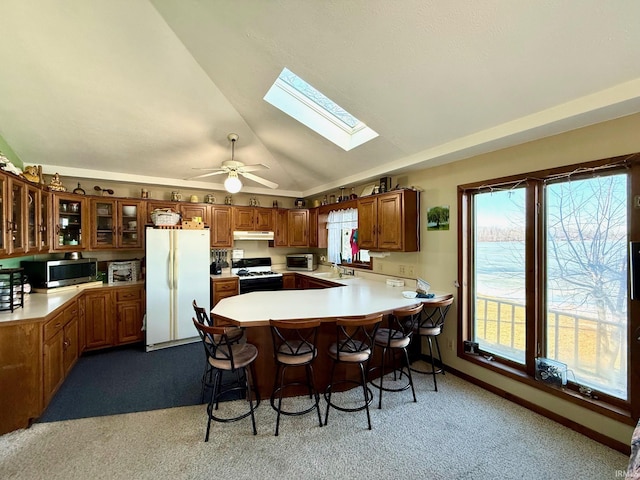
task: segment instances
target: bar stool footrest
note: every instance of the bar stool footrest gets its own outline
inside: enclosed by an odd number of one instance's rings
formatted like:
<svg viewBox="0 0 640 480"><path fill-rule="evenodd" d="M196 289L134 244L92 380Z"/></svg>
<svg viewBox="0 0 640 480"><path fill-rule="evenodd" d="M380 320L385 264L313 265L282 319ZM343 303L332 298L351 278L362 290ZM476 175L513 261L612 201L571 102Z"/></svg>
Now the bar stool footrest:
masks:
<svg viewBox="0 0 640 480"><path fill-rule="evenodd" d="M284 415L295 416L303 415L311 412L319 407L320 402L319 393L316 398L312 398L313 402L311 406L305 410L295 411L287 411L281 408L279 412ZM270 398L270 404L274 411L278 412L278 408L275 404L277 400L277 395L280 391L292 386L306 386L306 383L300 382L296 382L294 383L289 383L285 385L281 388L279 387L274 390Z"/></svg>
<svg viewBox="0 0 640 480"><path fill-rule="evenodd" d="M328 395L330 392L334 394L336 393L331 391L332 386L337 385L346 384L350 384L354 385L359 388L362 388L362 384L358 381L354 380L341 380L328 386L324 393L324 397L328 405L340 411L347 412L355 412L360 411L365 409L372 403L373 399L373 393L369 386L366 386L367 396L367 400L362 406L350 408L338 406L333 401L329 401Z"/></svg>

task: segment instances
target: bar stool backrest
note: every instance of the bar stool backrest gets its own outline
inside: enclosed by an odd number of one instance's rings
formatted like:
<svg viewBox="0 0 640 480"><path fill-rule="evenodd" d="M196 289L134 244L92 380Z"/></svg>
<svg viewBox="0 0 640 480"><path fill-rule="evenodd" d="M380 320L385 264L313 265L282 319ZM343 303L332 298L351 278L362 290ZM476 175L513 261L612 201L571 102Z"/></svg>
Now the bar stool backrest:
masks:
<svg viewBox="0 0 640 480"><path fill-rule="evenodd" d="M390 342L394 333L403 337L411 337L416 329L423 309L423 304L421 303L415 305L394 310L389 318L389 342Z"/></svg>
<svg viewBox="0 0 640 480"><path fill-rule="evenodd" d="M341 361L341 356L351 358L355 358L360 357L366 360L370 357L373 347L374 340L376 332L382 320L383 314L376 314L372 315L353 317L339 317L336 321L336 333L337 337L336 342L337 347L336 356L337 361Z"/></svg>
<svg viewBox="0 0 640 480"><path fill-rule="evenodd" d="M229 339L227 332L231 327L212 327L201 323L193 317L192 320L200 336L207 354L210 359L215 361L216 365L225 364L227 361L231 370L235 370L235 366L232 343Z"/></svg>
<svg viewBox="0 0 640 480"><path fill-rule="evenodd" d="M453 295L447 295L444 299L434 302L427 302L423 304L424 314L419 324L419 328L430 329L437 333L434 334L439 334L445 321L446 316L452 304L454 299Z"/></svg>
<svg viewBox="0 0 640 480"><path fill-rule="evenodd" d="M196 315L197 320L202 324L204 325L205 324L209 326L213 326L212 322L208 316L205 309L203 307L199 307L197 304L195 299L194 299L192 304Z"/></svg>
<svg viewBox="0 0 640 480"><path fill-rule="evenodd" d="M320 319L313 319L309 320L270 320L274 357L283 363L294 363L294 357L304 357L304 363L310 363L317 355L316 342L318 329L320 325Z"/></svg>

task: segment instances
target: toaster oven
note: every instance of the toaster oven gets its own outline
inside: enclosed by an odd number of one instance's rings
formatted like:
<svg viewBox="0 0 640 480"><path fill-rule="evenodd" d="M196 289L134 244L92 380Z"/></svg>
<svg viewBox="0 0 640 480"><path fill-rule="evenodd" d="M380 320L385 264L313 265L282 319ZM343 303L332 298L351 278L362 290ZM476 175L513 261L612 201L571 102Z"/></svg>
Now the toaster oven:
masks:
<svg viewBox="0 0 640 480"><path fill-rule="evenodd" d="M286 257L286 264L287 270L298 271L312 271L317 269L316 255L309 253L302 254L288 254Z"/></svg>

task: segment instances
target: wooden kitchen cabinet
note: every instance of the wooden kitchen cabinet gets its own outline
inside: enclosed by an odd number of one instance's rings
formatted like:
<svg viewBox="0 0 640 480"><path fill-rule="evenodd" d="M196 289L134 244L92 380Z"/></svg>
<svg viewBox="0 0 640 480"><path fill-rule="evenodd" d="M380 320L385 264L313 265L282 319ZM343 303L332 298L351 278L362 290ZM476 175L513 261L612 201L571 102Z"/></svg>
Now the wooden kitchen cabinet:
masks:
<svg viewBox="0 0 640 480"><path fill-rule="evenodd" d="M292 247L304 247L309 246L309 214L307 209L295 209L288 211L288 245Z"/></svg>
<svg viewBox="0 0 640 480"><path fill-rule="evenodd" d="M48 252L50 248L50 231L49 227L51 203L51 193L34 186L27 185L27 198L26 243L27 253L33 253Z"/></svg>
<svg viewBox="0 0 640 480"><path fill-rule="evenodd" d="M144 304L145 300L143 285L133 285L129 286L97 288L84 292L85 342L86 350L105 348L144 340L144 333L142 329L144 313Z"/></svg>
<svg viewBox="0 0 640 480"><path fill-rule="evenodd" d="M296 274L294 273L284 273L283 276L283 289L287 290L291 290L296 289Z"/></svg>
<svg viewBox="0 0 640 480"><path fill-rule="evenodd" d="M309 247L319 247L318 223L319 217L319 212L318 208L312 208L308 210L308 227Z"/></svg>
<svg viewBox="0 0 640 480"><path fill-rule="evenodd" d="M91 234L90 249L113 249L117 248L136 249L143 248L143 225L145 209L143 201L122 199L122 200L100 198L91 200L90 206L91 216L90 228Z"/></svg>
<svg viewBox="0 0 640 480"><path fill-rule="evenodd" d="M0 435L21 428L29 427L30 420L38 417L43 409L43 377L42 373L43 361L43 353L42 321L22 321L17 323L8 324L0 321L0 385L2 386L0 396Z"/></svg>
<svg viewBox="0 0 640 480"><path fill-rule="evenodd" d="M211 248L229 248L233 246L232 223L232 218L231 207L227 206L219 206L215 205L211 207L210 214L210 228Z"/></svg>
<svg viewBox="0 0 640 480"><path fill-rule="evenodd" d="M53 251L73 251L85 248L89 245L88 236L86 233L88 230L87 199L83 196L72 194L55 192L53 195L53 212L55 228L51 244Z"/></svg>
<svg viewBox="0 0 640 480"><path fill-rule="evenodd" d="M273 209L260 207L232 207L233 215L233 230L238 231L273 231Z"/></svg>
<svg viewBox="0 0 640 480"><path fill-rule="evenodd" d="M210 226L211 222L210 217L210 206L207 204L189 203L185 202L179 204L179 211L182 220L190 220L194 217L201 217L204 224Z"/></svg>
<svg viewBox="0 0 640 480"><path fill-rule="evenodd" d="M144 340L143 324L144 310L144 294L143 285L134 287L119 289L115 291L116 303L116 319L117 317L116 332L117 344L133 343Z"/></svg>
<svg viewBox="0 0 640 480"><path fill-rule="evenodd" d="M236 276L232 278L211 279L211 308L224 298L234 296L239 294L239 280Z"/></svg>
<svg viewBox="0 0 640 480"><path fill-rule="evenodd" d="M105 288L99 288L84 292L85 338L85 349L89 350L108 347L114 345L114 337L113 302L111 289Z"/></svg>
<svg viewBox="0 0 640 480"><path fill-rule="evenodd" d="M358 244L361 249L372 250L412 252L419 251L420 244L419 229L419 195L417 191L411 190L399 190L383 194L359 198L357 202L358 214Z"/></svg>
<svg viewBox="0 0 640 480"><path fill-rule="evenodd" d="M8 234L10 227L7 217L7 188L8 178L4 175L0 174L0 255L6 256L8 253L7 241L8 243Z"/></svg>
<svg viewBox="0 0 640 480"><path fill-rule="evenodd" d="M296 289L304 290L307 289L319 289L336 287L340 285L333 282L327 281L320 279L313 278L306 275L300 275L302 274L294 276L296 277Z"/></svg>
<svg viewBox="0 0 640 480"><path fill-rule="evenodd" d="M7 185L8 200L7 205L7 240L8 254L23 254L27 252L27 237L26 233L27 213L27 185L20 180L9 177Z"/></svg>
<svg viewBox="0 0 640 480"><path fill-rule="evenodd" d="M78 344L78 310L77 303L75 300L71 305L44 324L43 363L43 405L47 405L50 400L56 392L77 360L79 355Z"/></svg>
<svg viewBox="0 0 640 480"><path fill-rule="evenodd" d="M288 209L277 209L275 212L275 228L273 246L278 247L284 247L288 246Z"/></svg>

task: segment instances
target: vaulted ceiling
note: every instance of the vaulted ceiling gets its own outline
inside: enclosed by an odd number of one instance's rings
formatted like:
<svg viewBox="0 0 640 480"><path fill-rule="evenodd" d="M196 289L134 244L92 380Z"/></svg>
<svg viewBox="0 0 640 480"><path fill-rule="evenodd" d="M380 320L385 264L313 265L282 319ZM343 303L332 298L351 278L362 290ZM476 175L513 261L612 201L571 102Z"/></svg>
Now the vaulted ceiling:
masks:
<svg viewBox="0 0 640 480"><path fill-rule="evenodd" d="M312 194L390 174L436 165L640 111L640 2L633 0L508 1L358 0L2 0L0 16L0 134L26 165L42 164L46 172L81 177L221 189L221 176L184 180L199 173L192 168L217 167L232 154L227 133L237 133L236 160L268 165L259 175L280 185L276 192L246 179L244 191L295 196ZM379 133L376 139L346 152L262 100L283 67L290 69Z"/></svg>

